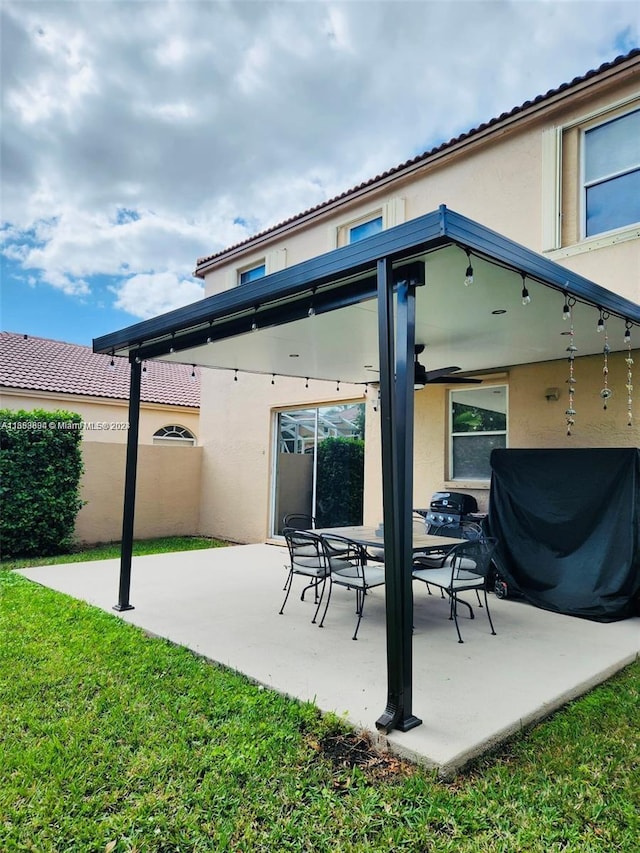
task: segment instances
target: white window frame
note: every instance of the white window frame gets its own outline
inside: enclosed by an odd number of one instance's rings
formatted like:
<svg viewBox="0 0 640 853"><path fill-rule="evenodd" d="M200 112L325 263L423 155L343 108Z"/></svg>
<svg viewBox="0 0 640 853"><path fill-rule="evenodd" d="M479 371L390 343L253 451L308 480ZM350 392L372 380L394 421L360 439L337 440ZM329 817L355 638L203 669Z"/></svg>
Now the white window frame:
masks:
<svg viewBox="0 0 640 853"><path fill-rule="evenodd" d="M152 441L153 445L159 445L175 443L184 446L196 446L197 441L195 436L189 429L178 424L169 424L161 427L155 431L152 437ZM164 431L170 431L178 433L178 435L159 434Z"/></svg>
<svg viewBox="0 0 640 853"><path fill-rule="evenodd" d="M459 386L450 388L447 394L448 411L447 416L448 440L448 461L447 482L457 486L467 483L474 485L489 485L489 478L454 477L454 454L453 450L454 438L459 436L466 437L474 435L505 435L505 447L509 447L509 385L504 382L495 382L491 384L483 385L481 390L489 390L493 388L503 388L505 393L505 410L506 430L484 431L476 433L470 432L453 432L453 393L478 391L477 387L472 386L464 387Z"/></svg>
<svg viewBox="0 0 640 853"><path fill-rule="evenodd" d="M580 147L579 151L580 161L580 228L581 240L606 239L607 235L611 235L631 229L637 229L640 224L640 220L587 236L587 191L590 186L596 186L610 179L640 170L640 163L635 167L603 176L587 185L585 174L586 150L586 136L588 132L629 115L640 111L640 102L636 107L613 115L609 115L605 120L599 120L585 124L580 130Z"/></svg>
<svg viewBox="0 0 640 853"><path fill-rule="evenodd" d="M264 272L263 276L258 276L255 281L267 275L266 263L266 259L263 258L237 269L237 285L241 287L252 282L242 282L242 276L255 270L262 268L264 268Z"/></svg>
<svg viewBox="0 0 640 853"><path fill-rule="evenodd" d="M405 199L401 197L394 197L377 207L372 208L359 216L329 226L329 250L350 245L349 235L352 229L382 217L382 231L406 221L406 208Z"/></svg>
<svg viewBox="0 0 640 853"><path fill-rule="evenodd" d="M244 286L247 282L241 284L241 278L242 274L262 266L265 267L265 276L277 272L286 268L287 264L287 252L286 248L278 248L267 252L265 256L256 258L250 262L239 267L230 269L231 278L228 283L230 287L237 286Z"/></svg>
<svg viewBox="0 0 640 853"><path fill-rule="evenodd" d="M586 207L582 191L577 213L580 223L580 235L576 243L562 246L562 220L564 201L562 196L563 166L563 138L566 132L575 129L588 130L631 112L640 108L640 100L636 93L563 124L547 128L542 133L542 251L553 260L565 258L640 237L639 225L624 226L586 239L585 234ZM584 189L582 145L580 146L578 167L581 173L576 178Z"/></svg>

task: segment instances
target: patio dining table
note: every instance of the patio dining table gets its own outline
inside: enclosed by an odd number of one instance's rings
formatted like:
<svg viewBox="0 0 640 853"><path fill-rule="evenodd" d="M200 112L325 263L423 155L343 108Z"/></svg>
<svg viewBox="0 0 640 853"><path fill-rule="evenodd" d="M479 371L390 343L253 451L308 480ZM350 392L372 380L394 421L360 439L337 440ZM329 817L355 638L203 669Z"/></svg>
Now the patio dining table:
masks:
<svg viewBox="0 0 640 853"><path fill-rule="evenodd" d="M372 526L347 526L345 527L323 528L315 530L315 533L341 536L366 547L384 549L384 532L379 532L379 528ZM432 534L413 532L413 551L428 552L447 550L458 544L467 541L463 539Z"/></svg>

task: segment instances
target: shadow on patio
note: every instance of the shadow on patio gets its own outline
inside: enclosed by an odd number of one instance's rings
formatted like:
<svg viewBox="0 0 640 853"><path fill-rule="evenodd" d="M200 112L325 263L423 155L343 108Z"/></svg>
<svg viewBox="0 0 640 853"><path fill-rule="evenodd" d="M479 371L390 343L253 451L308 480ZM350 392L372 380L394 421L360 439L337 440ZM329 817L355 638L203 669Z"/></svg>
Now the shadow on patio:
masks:
<svg viewBox="0 0 640 853"><path fill-rule="evenodd" d="M414 585L414 711L424 723L410 732L378 736L374 725L386 701L386 672L384 588L373 590L368 596L357 642L352 642L355 594L336 587L323 630L311 624L313 597L301 603L302 578L296 578L284 615L279 615L285 577L286 548L270 545L250 545L133 558L131 601L135 608L116 617L239 671L255 681L298 699L314 701L321 709L343 715L356 727L372 732L382 747L434 768L445 778L517 731L542 718L634 660L640 652L640 619L604 624L547 612L518 601L489 598L497 635L492 637L483 610L471 622L460 609L464 644L458 644L453 624L448 620L448 605L437 593L429 597L423 584ZM119 560L27 568L19 572L26 577L111 612L117 597Z"/></svg>

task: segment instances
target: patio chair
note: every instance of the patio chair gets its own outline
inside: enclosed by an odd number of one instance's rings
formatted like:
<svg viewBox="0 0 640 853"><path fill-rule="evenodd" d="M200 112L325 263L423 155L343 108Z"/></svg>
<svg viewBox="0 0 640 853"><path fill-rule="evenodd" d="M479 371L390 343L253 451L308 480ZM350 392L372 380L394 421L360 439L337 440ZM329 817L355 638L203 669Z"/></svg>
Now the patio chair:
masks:
<svg viewBox="0 0 640 853"><path fill-rule="evenodd" d="M283 521L283 528L291 528L297 530L313 530L316 526L316 521L313 515L301 513L289 513L284 516Z"/></svg>
<svg viewBox="0 0 640 853"><path fill-rule="evenodd" d="M437 587L449 597L450 609L450 618L455 622L459 643L463 643L458 622L458 602L468 607L470 619L474 618L473 608L467 601L459 598L459 594L466 591L475 591L479 606L483 607L479 594L482 589L484 597L484 605L491 629L491 634L496 635L487 599L487 581L494 551L497 544L495 539L483 537L455 545L447 554L441 568L413 568L412 578Z"/></svg>
<svg viewBox="0 0 640 853"><path fill-rule="evenodd" d="M369 589L385 584L385 574L384 565L380 563L368 564L365 548L347 538L336 535L324 534L321 537L326 561L330 569L329 582L329 590L320 626L323 627L334 585L342 586L349 590L354 590L356 595L356 612L357 618L355 630L352 639L356 640L364 608L365 597Z"/></svg>
<svg viewBox="0 0 640 853"><path fill-rule="evenodd" d="M317 606L311 623L315 623L323 598L327 579L329 575L329 568L324 553L322 543L319 536L309 531L296 530L291 528L285 528L283 532L287 545L290 559L287 578L284 587L286 594L278 614L282 615L291 590L294 575L300 575L306 577L309 581L302 591L300 598L302 602L308 589L314 588L314 602Z"/></svg>

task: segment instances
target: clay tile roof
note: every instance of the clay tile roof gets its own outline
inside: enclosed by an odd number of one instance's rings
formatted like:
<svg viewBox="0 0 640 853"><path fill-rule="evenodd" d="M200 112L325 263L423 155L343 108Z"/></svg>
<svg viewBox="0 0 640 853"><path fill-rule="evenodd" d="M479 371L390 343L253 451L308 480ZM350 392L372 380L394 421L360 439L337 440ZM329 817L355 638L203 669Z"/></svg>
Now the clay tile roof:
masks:
<svg viewBox="0 0 640 853"><path fill-rule="evenodd" d="M263 230L235 244L210 255L197 259L195 275L199 274L198 268L226 254L321 210L406 169L480 133L485 130L513 117L534 105L539 104L612 68L640 55L640 48L634 48L630 52L572 79L572 80L524 102L524 103L465 132L374 177L308 209Z"/></svg>
<svg viewBox="0 0 640 853"><path fill-rule="evenodd" d="M0 387L128 400L129 394L130 366L127 359L115 356L111 367L111 356L94 353L90 347L8 332L0 332ZM195 380L191 375L194 369L189 365L149 360L142 375L141 402L198 408L200 404L200 369L195 366Z"/></svg>

